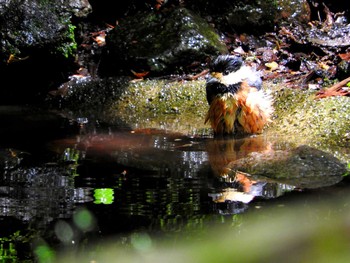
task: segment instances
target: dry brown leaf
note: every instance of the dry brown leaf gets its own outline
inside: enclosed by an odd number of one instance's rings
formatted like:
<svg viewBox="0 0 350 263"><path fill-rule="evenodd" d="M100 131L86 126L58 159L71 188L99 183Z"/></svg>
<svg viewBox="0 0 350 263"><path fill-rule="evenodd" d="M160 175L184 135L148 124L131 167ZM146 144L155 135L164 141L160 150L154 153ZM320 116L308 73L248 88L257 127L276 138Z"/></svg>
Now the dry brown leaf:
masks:
<svg viewBox="0 0 350 263"><path fill-rule="evenodd" d="M325 89L322 90L316 93L316 97L317 99L324 98L332 96L350 96L350 90L344 89L344 86L348 83L350 82L350 77L347 78L337 83L329 88Z"/></svg>
<svg viewBox="0 0 350 263"><path fill-rule="evenodd" d="M338 54L338 55L341 59L346 61L350 61L350 53L345 53L343 54Z"/></svg>
<svg viewBox="0 0 350 263"><path fill-rule="evenodd" d="M142 79L149 74L149 71L141 72L136 72L133 70L131 70L131 71L135 77L139 78L137 79Z"/></svg>

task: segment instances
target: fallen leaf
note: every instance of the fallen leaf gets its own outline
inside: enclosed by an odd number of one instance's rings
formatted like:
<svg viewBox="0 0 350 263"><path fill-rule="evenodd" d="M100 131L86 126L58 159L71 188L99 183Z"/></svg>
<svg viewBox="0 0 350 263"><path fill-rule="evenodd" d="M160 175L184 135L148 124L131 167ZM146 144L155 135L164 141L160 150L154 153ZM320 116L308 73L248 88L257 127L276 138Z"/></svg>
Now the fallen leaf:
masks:
<svg viewBox="0 0 350 263"><path fill-rule="evenodd" d="M318 64L321 69L327 70L331 67L323 62L319 62Z"/></svg>
<svg viewBox="0 0 350 263"><path fill-rule="evenodd" d="M320 87L320 85L318 84L308 84L308 89L311 90L318 90Z"/></svg>
<svg viewBox="0 0 350 263"><path fill-rule="evenodd" d="M92 33L91 32L92 38L98 45L99 46L101 47L105 45L106 44L105 42L106 32L104 31L101 31Z"/></svg>
<svg viewBox="0 0 350 263"><path fill-rule="evenodd" d="M136 72L132 70L131 71L135 77L140 78L138 79L142 79L149 74L149 71L143 72Z"/></svg>
<svg viewBox="0 0 350 263"><path fill-rule="evenodd" d="M345 53L343 54L338 54L338 55L341 59L346 61L350 61L350 53Z"/></svg>
<svg viewBox="0 0 350 263"><path fill-rule="evenodd" d="M16 62L28 59L30 57L28 56L21 58L16 56L12 54L10 54L9 59L8 57L7 64L9 64L15 62Z"/></svg>
<svg viewBox="0 0 350 263"><path fill-rule="evenodd" d="M268 68L269 68L270 71L274 71L278 69L279 66L278 63L277 63L273 61L274 62L266 63L265 62L265 66Z"/></svg>

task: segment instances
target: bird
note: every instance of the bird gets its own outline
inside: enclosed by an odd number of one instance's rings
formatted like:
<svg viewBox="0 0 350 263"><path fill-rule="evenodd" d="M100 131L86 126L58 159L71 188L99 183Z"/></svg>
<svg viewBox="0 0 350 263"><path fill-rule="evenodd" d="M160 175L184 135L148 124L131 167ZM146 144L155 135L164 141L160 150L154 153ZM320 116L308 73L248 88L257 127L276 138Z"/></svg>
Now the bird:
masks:
<svg viewBox="0 0 350 263"><path fill-rule="evenodd" d="M262 133L264 128L271 122L272 115L274 111L273 106L273 100L270 94L262 89L262 81L260 72L245 64L240 56L232 55L218 55L209 65L209 72L206 82L206 96L209 108L205 118L205 123L209 122L214 132L214 136L225 135L243 136Z"/></svg>

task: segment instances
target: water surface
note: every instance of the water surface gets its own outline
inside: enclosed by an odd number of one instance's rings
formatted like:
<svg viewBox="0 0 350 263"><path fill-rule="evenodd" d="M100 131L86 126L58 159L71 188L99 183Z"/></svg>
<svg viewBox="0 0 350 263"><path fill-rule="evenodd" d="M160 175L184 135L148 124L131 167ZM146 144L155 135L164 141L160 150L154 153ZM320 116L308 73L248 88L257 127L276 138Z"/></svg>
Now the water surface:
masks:
<svg viewBox="0 0 350 263"><path fill-rule="evenodd" d="M0 227L1 256L10 261L39 258L41 262L54 257L54 251L83 250L89 244L95 244L109 237L115 237L121 245L130 246L134 233L140 233L148 238L157 238L175 236L200 238L212 225L227 225L231 228L240 224L246 214L271 206L287 206L292 202L308 197L325 198L328 192L336 193L345 189L339 185L343 178L339 176L331 176L329 180L312 177L306 181L306 187L302 187L297 183L301 180L284 180L264 176L264 170L254 175L235 168L250 161L252 156L258 156L261 164L268 162L271 155L277 152L279 157L288 155L295 146L287 141L265 136L260 136L241 139L227 138L213 138L210 134L188 135L160 129L134 129L124 126L106 126L86 119L70 120L58 114L17 107L1 107L0 112L1 181L0 186Z"/></svg>

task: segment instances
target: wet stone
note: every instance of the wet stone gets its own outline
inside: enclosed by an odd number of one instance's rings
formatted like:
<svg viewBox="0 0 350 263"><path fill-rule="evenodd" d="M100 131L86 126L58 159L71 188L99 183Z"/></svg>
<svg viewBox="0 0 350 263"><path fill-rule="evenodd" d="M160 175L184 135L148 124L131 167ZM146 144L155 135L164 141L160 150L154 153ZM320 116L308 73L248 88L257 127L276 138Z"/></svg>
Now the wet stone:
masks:
<svg viewBox="0 0 350 263"><path fill-rule="evenodd" d="M266 152L253 152L246 157L233 162L229 165L231 169L244 172L261 179L267 181L271 179L279 183L282 183L300 188L318 188L333 185L341 181L343 177L347 172L346 165L332 155L320 150L304 145L300 146L290 150L278 150ZM265 179L259 178L261 177L265 177Z"/></svg>
<svg viewBox="0 0 350 263"><path fill-rule="evenodd" d="M101 60L100 70L102 74L111 75L115 75L122 71L130 72L130 70L141 72L150 71L155 74L166 74L170 73L188 71L187 67L195 61L200 61L205 62L206 57L228 52L226 46L220 41L219 37L214 30L205 20L184 8L180 8L168 13L160 14L151 13L143 14L143 13L130 17L111 32L106 40L106 47L108 51L105 57Z"/></svg>

